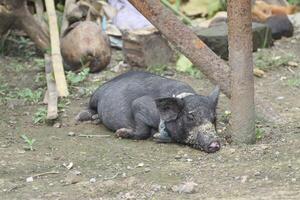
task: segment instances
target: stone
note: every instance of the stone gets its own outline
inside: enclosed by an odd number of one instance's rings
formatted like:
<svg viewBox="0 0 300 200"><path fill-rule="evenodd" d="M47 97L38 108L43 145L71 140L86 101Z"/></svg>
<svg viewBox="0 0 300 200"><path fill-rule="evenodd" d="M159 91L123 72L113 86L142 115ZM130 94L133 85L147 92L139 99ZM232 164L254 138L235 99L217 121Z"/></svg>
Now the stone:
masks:
<svg viewBox="0 0 300 200"><path fill-rule="evenodd" d="M300 12L296 13L292 15L290 15L288 16L290 20L295 27L300 27L300 13L298 13Z"/></svg>
<svg viewBox="0 0 300 200"><path fill-rule="evenodd" d="M74 135L75 137L75 133L73 132L69 132L68 135L69 136L73 137Z"/></svg>
<svg viewBox="0 0 300 200"><path fill-rule="evenodd" d="M185 183L178 185L176 185L171 188L173 192L184 193L185 193L189 194L194 193L196 192L196 188L195 187L199 184L192 182L185 182Z"/></svg>
<svg viewBox="0 0 300 200"><path fill-rule="evenodd" d="M219 24L221 25L211 27L209 28L195 28L193 29L194 31L203 42L212 50L223 59L228 60L229 51L228 50L228 28L226 24ZM257 49L262 48L270 47L272 44L272 31L266 25L259 23L254 23L256 22L252 23L253 39L253 51L257 51Z"/></svg>
<svg viewBox="0 0 300 200"><path fill-rule="evenodd" d="M123 53L125 58L125 62L132 66L140 67L145 68L153 66L162 66L168 64L172 60L174 52L167 42L159 33L156 29L143 29L139 30L127 32L124 32L122 39L123 39Z"/></svg>

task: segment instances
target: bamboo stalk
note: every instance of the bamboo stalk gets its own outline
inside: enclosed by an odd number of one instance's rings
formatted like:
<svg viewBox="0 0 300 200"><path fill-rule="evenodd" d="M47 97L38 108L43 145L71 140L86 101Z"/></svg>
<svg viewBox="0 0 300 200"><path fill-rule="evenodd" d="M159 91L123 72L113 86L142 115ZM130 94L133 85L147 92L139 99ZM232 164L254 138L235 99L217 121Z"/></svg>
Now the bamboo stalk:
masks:
<svg viewBox="0 0 300 200"><path fill-rule="evenodd" d="M56 13L55 9L54 2L53 0L45 0L46 7L48 15L49 23L50 35L51 43L51 47L52 65L56 82L57 89L59 96L68 96L69 92L68 93L67 83L65 77L60 49L59 33L58 29Z"/></svg>

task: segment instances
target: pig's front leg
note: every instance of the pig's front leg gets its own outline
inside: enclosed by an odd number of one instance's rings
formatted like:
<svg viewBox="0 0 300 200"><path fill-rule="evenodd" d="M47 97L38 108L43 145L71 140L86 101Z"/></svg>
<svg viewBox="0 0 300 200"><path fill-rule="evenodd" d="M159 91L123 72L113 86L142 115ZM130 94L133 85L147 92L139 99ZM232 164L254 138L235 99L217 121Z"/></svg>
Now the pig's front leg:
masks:
<svg viewBox="0 0 300 200"><path fill-rule="evenodd" d="M134 122L135 126L133 129L129 128L123 128L119 129L115 132L117 137L133 139L140 140L149 138L151 135L151 129L157 129L159 124L159 115L155 102L153 98L148 96L143 96L133 101L131 107L134 118Z"/></svg>

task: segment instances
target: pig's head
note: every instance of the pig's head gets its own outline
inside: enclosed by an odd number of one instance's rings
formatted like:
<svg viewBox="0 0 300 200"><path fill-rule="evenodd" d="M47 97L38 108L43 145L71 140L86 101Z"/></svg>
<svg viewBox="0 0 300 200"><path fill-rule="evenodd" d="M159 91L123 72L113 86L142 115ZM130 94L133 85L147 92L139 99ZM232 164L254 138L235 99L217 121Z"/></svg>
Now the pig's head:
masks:
<svg viewBox="0 0 300 200"><path fill-rule="evenodd" d="M166 130L172 139L179 143L183 143L198 149L204 150L205 152L212 153L218 151L220 148L220 143L217 136L216 129L216 109L218 101L219 93L219 89L218 87L208 96L203 96L195 94L187 96L183 98L170 97L166 98L162 98L156 99L156 104L158 109L160 113L161 120L164 121Z"/></svg>

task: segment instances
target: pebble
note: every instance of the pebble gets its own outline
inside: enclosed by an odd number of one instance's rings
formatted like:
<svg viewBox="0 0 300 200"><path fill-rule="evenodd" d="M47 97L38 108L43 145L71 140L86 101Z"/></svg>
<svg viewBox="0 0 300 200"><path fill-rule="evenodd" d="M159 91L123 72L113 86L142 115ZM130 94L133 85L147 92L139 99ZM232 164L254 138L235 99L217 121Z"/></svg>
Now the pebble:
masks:
<svg viewBox="0 0 300 200"><path fill-rule="evenodd" d="M229 151L231 154L235 153L236 151L236 149L230 148Z"/></svg>
<svg viewBox="0 0 300 200"><path fill-rule="evenodd" d="M73 136L77 135L73 132L69 132L68 135L69 136L73 137Z"/></svg>
<svg viewBox="0 0 300 200"><path fill-rule="evenodd" d="M95 183L96 182L96 178L92 178L88 181L91 183Z"/></svg>
<svg viewBox="0 0 300 200"><path fill-rule="evenodd" d="M144 165L144 163L140 163L136 166L139 167L143 167Z"/></svg>
<svg viewBox="0 0 300 200"><path fill-rule="evenodd" d="M184 183L183 183L179 185L172 186L172 188L171 188L173 192L183 193L192 194L190 193L195 193L196 191L196 186L199 184L192 182L186 182Z"/></svg>
<svg viewBox="0 0 300 200"><path fill-rule="evenodd" d="M294 67L298 67L298 63L297 63L293 61L289 61L288 64L289 66Z"/></svg>
<svg viewBox="0 0 300 200"><path fill-rule="evenodd" d="M58 122L54 124L53 127L56 128L61 128L61 123Z"/></svg>
<svg viewBox="0 0 300 200"><path fill-rule="evenodd" d="M136 199L136 198L133 193L129 192L127 192L126 194L125 192L124 198L127 199Z"/></svg>
<svg viewBox="0 0 300 200"><path fill-rule="evenodd" d="M245 176L241 176L241 183L245 183L247 181L248 177L246 174Z"/></svg>
<svg viewBox="0 0 300 200"><path fill-rule="evenodd" d="M146 173L151 171L151 169L149 168L145 168L144 170Z"/></svg>
<svg viewBox="0 0 300 200"><path fill-rule="evenodd" d="M33 177L28 177L27 179L26 177L26 182L33 182Z"/></svg>
<svg viewBox="0 0 300 200"><path fill-rule="evenodd" d="M286 98L283 96L279 96L275 98L277 99L275 100L282 100Z"/></svg>
<svg viewBox="0 0 300 200"><path fill-rule="evenodd" d="M260 176L261 174L261 172L260 171L256 171L254 174L254 176Z"/></svg>
<svg viewBox="0 0 300 200"><path fill-rule="evenodd" d="M156 192L160 191L162 187L160 186L162 185L155 184L151 186L151 189Z"/></svg>

